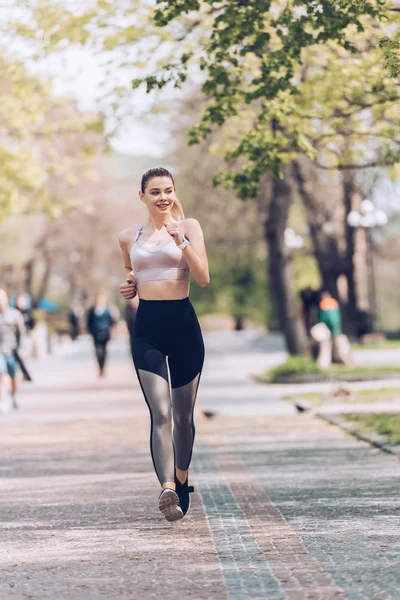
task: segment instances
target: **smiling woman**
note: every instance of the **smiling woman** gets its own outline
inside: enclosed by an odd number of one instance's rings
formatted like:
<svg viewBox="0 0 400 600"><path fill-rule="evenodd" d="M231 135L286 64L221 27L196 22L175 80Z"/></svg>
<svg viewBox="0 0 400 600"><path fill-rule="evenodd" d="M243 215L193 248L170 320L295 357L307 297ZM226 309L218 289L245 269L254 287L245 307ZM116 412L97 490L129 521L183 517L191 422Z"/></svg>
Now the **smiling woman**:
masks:
<svg viewBox="0 0 400 600"><path fill-rule="evenodd" d="M194 406L204 361L204 343L198 319L189 298L190 272L198 284L204 287L209 283L208 261L201 227L197 220L185 218L181 204L176 196L173 177L165 168L155 168L143 174L139 196L148 209L148 220L144 225L121 232L120 243L127 275L126 283L120 286L121 295L126 299L131 299L138 293L139 303L132 338L132 355L139 382L151 415L151 430L150 443L154 467L162 488L159 500L159 508L167 520L174 521L182 518L190 508L190 492L194 490L188 484L188 470L191 460L195 431L193 419Z"/></svg>

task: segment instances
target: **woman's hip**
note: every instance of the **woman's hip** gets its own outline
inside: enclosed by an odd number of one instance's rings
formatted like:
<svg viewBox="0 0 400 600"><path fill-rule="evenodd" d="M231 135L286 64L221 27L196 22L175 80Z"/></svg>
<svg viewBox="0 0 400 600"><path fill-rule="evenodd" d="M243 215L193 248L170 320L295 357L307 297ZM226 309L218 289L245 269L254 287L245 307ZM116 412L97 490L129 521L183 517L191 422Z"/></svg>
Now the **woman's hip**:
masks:
<svg viewBox="0 0 400 600"><path fill-rule="evenodd" d="M194 334L201 337L201 328L194 308L188 297L180 300L140 300L136 316L135 324L133 330L133 338L139 337L150 341L152 339L162 340L171 339L183 339Z"/></svg>

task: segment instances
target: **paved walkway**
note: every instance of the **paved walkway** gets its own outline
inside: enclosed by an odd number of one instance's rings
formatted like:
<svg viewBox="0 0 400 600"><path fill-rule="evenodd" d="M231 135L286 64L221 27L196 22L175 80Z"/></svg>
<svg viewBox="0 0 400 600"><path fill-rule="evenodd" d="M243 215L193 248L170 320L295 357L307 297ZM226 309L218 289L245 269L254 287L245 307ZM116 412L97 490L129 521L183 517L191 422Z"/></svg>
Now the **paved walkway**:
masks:
<svg viewBox="0 0 400 600"><path fill-rule="evenodd" d="M292 600L341 598L379 600L400 598L400 461L346 435L342 431L308 415L297 416L290 404L244 379L247 371L255 371L268 359L263 348L252 345L244 336L235 337L235 345L224 337L208 336L207 364L200 391L202 403L219 409L219 416L211 422L197 417L197 434L192 477L197 489L189 517L178 523L167 523L157 511L158 486L152 467L148 447L149 420L123 340L113 342L110 368L106 380L97 380L86 340L79 341L74 351L34 366L36 383L21 390L22 411L1 418L0 459L0 599L39 600L194 599L245 599Z"/></svg>

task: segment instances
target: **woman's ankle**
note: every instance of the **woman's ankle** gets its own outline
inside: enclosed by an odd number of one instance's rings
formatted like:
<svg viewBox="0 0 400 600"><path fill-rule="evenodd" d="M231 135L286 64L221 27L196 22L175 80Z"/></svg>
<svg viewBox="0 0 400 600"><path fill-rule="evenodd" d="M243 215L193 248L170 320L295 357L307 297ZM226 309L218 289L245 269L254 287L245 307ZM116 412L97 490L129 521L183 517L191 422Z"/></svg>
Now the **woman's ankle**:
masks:
<svg viewBox="0 0 400 600"><path fill-rule="evenodd" d="M181 470L177 468L176 469L176 476L178 480L181 484L184 484L187 480L188 475L188 471L186 470Z"/></svg>
<svg viewBox="0 0 400 600"><path fill-rule="evenodd" d="M162 484L162 489L171 489L175 490L176 487L175 482L164 482L166 483Z"/></svg>

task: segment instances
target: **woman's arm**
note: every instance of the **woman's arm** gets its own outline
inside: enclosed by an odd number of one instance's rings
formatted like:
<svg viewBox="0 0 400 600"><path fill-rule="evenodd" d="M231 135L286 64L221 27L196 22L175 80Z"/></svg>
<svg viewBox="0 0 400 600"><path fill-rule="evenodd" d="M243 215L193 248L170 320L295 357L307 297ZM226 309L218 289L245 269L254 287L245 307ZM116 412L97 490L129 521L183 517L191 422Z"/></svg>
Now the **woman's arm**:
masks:
<svg viewBox="0 0 400 600"><path fill-rule="evenodd" d="M183 254L187 262L193 277L198 284L202 287L206 287L210 281L208 262L203 233L199 222L195 218L190 218L184 220L184 231L190 240L190 244L183 249Z"/></svg>
<svg viewBox="0 0 400 600"><path fill-rule="evenodd" d="M119 242L123 257L124 268L126 272L126 277L132 272L132 268L129 250L133 243L133 233L134 233L132 229L126 229L128 230L121 231L119 235Z"/></svg>
<svg viewBox="0 0 400 600"><path fill-rule="evenodd" d="M126 283L120 285L120 294L126 299L131 299L135 297L137 292L136 287L135 275L132 270L130 255L130 251L133 241L134 229L123 230L119 235L119 242L123 257L125 273Z"/></svg>

